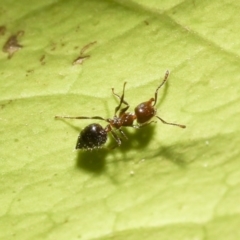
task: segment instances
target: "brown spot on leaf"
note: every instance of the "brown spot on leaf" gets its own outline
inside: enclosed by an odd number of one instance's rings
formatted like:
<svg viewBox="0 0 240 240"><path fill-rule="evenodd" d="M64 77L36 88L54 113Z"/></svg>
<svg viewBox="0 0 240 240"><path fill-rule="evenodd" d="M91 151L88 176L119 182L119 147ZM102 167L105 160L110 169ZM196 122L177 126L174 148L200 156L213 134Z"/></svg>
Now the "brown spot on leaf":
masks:
<svg viewBox="0 0 240 240"><path fill-rule="evenodd" d="M11 104L12 100L8 100L6 103L2 104L0 104L0 109L6 108L5 107L9 104Z"/></svg>
<svg viewBox="0 0 240 240"><path fill-rule="evenodd" d="M18 38L22 36L23 36L24 32L25 31L19 31L17 34L13 35L10 36L4 45L2 49L2 51L8 53L8 58L10 59L16 51L17 51L23 47L23 46L18 43Z"/></svg>
<svg viewBox="0 0 240 240"><path fill-rule="evenodd" d="M51 51L55 51L57 46L57 43L53 42L52 44L51 42Z"/></svg>
<svg viewBox="0 0 240 240"><path fill-rule="evenodd" d="M31 73L35 72L34 71L34 69L30 69L25 72L27 72L26 77Z"/></svg>
<svg viewBox="0 0 240 240"><path fill-rule="evenodd" d="M149 25L149 22L146 20L144 21L145 25Z"/></svg>
<svg viewBox="0 0 240 240"><path fill-rule="evenodd" d="M73 61L73 65L77 64L81 65L84 61L90 57L90 55L84 55L84 54L88 48L89 48L93 45L97 43L97 41L93 41L95 42L90 42L90 43L82 47L81 52L80 50L80 55Z"/></svg>
<svg viewBox="0 0 240 240"><path fill-rule="evenodd" d="M81 65L84 61L90 57L91 56L87 55L85 56L80 56L73 61L73 65L77 64Z"/></svg>
<svg viewBox="0 0 240 240"><path fill-rule="evenodd" d="M3 35L1 36L5 35L6 29L6 27L4 26L0 26L0 35Z"/></svg>
<svg viewBox="0 0 240 240"><path fill-rule="evenodd" d="M40 58L41 65L45 65L46 62L44 61L45 59L45 55L43 54Z"/></svg>
<svg viewBox="0 0 240 240"><path fill-rule="evenodd" d="M76 29L76 32L78 32L80 28L79 24Z"/></svg>

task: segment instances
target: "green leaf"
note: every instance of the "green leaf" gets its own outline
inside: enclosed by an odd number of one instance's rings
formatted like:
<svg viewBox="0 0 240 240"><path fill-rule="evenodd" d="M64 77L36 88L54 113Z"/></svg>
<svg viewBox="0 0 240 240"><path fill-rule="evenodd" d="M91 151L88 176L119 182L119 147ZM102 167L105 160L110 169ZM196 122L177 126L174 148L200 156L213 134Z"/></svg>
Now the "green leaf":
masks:
<svg viewBox="0 0 240 240"><path fill-rule="evenodd" d="M112 1L31 1L27 0L17 1L2 0L0 11L0 43L4 51L0 52L0 131L1 135L0 172L1 179L0 194L0 239L125 239L190 239L225 239L236 240L240 238L240 200L239 125L240 119L239 96L240 92L239 77L239 16L240 4L235 1L164 1L148 0L128 1L124 0ZM118 101L112 95L111 88L114 87L116 93L121 94L123 83L127 81L125 96L130 105L130 112L141 102L149 100L162 80L167 69L171 72L167 83L159 92L158 113L164 120L188 125L185 130L158 122L141 129L123 129L128 138L120 147L113 150L104 149L91 152L73 151L79 133L92 120L56 120L53 116L101 116L105 118L112 118ZM17 44L22 46L8 59L7 39L15 34ZM91 56L80 60L81 64L72 64L76 59L83 56ZM112 147L116 143L110 137L106 147ZM80 55L81 49L90 43L89 47ZM21 31L25 33L20 36L16 35Z"/></svg>

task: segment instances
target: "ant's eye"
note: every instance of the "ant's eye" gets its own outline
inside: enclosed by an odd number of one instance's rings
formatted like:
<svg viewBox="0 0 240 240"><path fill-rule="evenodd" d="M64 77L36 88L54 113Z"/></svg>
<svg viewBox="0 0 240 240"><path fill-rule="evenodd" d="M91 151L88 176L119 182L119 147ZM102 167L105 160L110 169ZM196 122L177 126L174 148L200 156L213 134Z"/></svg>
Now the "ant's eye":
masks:
<svg viewBox="0 0 240 240"><path fill-rule="evenodd" d="M135 109L135 114L137 118L137 122L140 124L146 123L150 121L152 117L154 117L156 113L156 111L154 107L152 106L152 102L151 100L147 102L144 102L138 105Z"/></svg>
<svg viewBox="0 0 240 240"><path fill-rule="evenodd" d="M92 149L101 147L107 140L107 132L103 129L101 125L99 124L94 123L89 125L82 130L78 138L76 146L76 149Z"/></svg>

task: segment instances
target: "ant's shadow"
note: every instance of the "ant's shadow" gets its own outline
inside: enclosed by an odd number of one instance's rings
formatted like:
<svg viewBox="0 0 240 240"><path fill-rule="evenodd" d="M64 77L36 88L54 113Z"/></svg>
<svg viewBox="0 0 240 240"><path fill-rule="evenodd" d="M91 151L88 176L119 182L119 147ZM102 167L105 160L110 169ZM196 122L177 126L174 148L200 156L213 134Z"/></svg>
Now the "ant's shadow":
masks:
<svg viewBox="0 0 240 240"><path fill-rule="evenodd" d="M152 140L152 137L154 133L155 128L155 124L151 124L149 125L148 125L139 129L130 129L134 131L129 131L129 129L123 130L125 131L128 138L127 140L124 139L121 146L120 147L122 151L127 152L128 150L135 149L143 149L147 147Z"/></svg>
<svg viewBox="0 0 240 240"><path fill-rule="evenodd" d="M112 154L116 151L120 151L122 156L126 154L129 150L134 149L142 149L146 148L149 143L151 142L155 127L153 123L151 125L138 129L131 129L134 131L130 131L125 128L124 131L129 139L123 139L122 141L122 145L119 147L112 149L111 148L111 147L115 147L116 143L111 137L109 133L109 136L110 142L108 145L110 149L106 148L98 149L100 150L86 151L79 151L77 156L76 163L77 167L85 170L91 172L95 172L93 173L99 174L105 171L105 167L106 165L105 160L107 155ZM119 161L123 159L123 157L119 158L121 159L116 159L116 157L114 161Z"/></svg>
<svg viewBox="0 0 240 240"><path fill-rule="evenodd" d="M105 167L106 165L105 161L106 157L109 153L109 150L104 148L102 149L90 151L78 151L78 153L76 161L76 166L81 169L98 174L99 174L105 171L106 170Z"/></svg>
<svg viewBox="0 0 240 240"><path fill-rule="evenodd" d="M109 148L103 148L98 150L88 151L83 151L79 150L77 155L76 162L76 167L85 171L97 174L101 174L106 171L106 157L111 154L114 155L114 162L123 161L123 159L127 159L126 155L133 149L140 151L144 151L151 142L155 131L157 126L154 123L138 129L128 128L123 129L129 139L122 139L122 145L114 149L110 149L115 146L116 146L116 142L114 140L109 133L109 142L107 145ZM181 149L175 149L175 147L167 147L161 146L155 155L161 155L177 164L178 166L183 167L187 164L180 154ZM69 125L79 133L81 130L80 128L75 126L64 120L63 120L65 124ZM119 155L118 153L122 153ZM77 141L77 134L76 139Z"/></svg>

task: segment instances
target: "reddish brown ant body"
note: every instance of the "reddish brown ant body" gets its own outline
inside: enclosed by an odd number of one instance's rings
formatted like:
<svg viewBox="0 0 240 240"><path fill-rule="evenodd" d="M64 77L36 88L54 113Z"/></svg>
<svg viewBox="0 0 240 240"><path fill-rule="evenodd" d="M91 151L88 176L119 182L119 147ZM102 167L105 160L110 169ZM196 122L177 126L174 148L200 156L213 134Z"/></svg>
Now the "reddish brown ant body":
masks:
<svg viewBox="0 0 240 240"><path fill-rule="evenodd" d="M166 71L164 79L160 85L156 88L154 97L147 101L141 103L135 108L134 113L127 112L129 105L124 99L125 90L126 82L124 83L122 95L120 96L114 92L114 90L112 87L112 93L120 100L119 104L115 109L114 118L103 118L99 116L90 117L78 116L80 117L55 116L55 118L81 119L90 119L103 120L109 124L104 128L99 124L95 123L89 125L82 130L78 138L77 143L75 148L78 149L92 150L95 149L100 148L106 143L107 139L108 133L111 133L118 146L122 145L121 144L122 140L115 131L118 130L121 135L127 140L126 134L122 131L122 127L127 127L140 128L152 122L152 117L157 117L162 123L177 126L181 128L185 128L187 126L181 124L171 123L167 122L158 116L157 115L157 109L155 108L156 102L157 104L158 91L164 84L167 80L169 75L169 71ZM123 103L126 107L121 108ZM133 124L136 120L137 124Z"/></svg>

